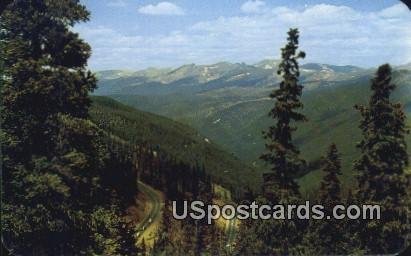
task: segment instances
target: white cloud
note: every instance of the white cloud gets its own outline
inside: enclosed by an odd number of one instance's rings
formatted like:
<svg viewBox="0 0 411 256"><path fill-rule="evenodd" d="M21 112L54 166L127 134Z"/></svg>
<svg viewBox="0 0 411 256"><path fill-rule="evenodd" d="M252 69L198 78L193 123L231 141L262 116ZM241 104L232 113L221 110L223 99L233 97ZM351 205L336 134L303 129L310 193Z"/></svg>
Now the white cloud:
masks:
<svg viewBox="0 0 411 256"><path fill-rule="evenodd" d="M107 5L107 6L112 7L124 7L126 6L126 2L123 0L112 0L108 2Z"/></svg>
<svg viewBox="0 0 411 256"><path fill-rule="evenodd" d="M411 61L411 31L408 26L411 22L411 15L404 5L400 4L375 12L362 12L346 6L340 6L320 4L309 6L301 10L292 9L285 7L278 7L256 14L227 17L222 17L212 20L199 22L179 31L175 31L164 34L148 36L123 34L105 27L97 27L93 28L83 25L77 29L80 33L93 47L93 53L90 64L94 68L98 69L121 68L143 68L149 66L176 66L188 63L211 63L221 61L246 62L252 63L267 57L279 57L280 49L284 44L288 27L298 27L301 35L300 44L302 50L306 51L307 55L306 61L345 65L374 66L387 62L394 64L401 64Z"/></svg>
<svg viewBox="0 0 411 256"><path fill-rule="evenodd" d="M380 16L388 18L395 17L393 18L404 15L409 14L409 11L406 7L405 9L403 4L397 4L383 10L378 13Z"/></svg>
<svg viewBox="0 0 411 256"><path fill-rule="evenodd" d="M258 13L262 12L264 7L265 7L265 2L260 0L250 0L242 4L241 9L243 12L248 13Z"/></svg>
<svg viewBox="0 0 411 256"><path fill-rule="evenodd" d="M172 3L168 2L161 2L157 4L151 4L144 6L143 6L138 9L139 13L151 15L184 15L184 10L180 7Z"/></svg>

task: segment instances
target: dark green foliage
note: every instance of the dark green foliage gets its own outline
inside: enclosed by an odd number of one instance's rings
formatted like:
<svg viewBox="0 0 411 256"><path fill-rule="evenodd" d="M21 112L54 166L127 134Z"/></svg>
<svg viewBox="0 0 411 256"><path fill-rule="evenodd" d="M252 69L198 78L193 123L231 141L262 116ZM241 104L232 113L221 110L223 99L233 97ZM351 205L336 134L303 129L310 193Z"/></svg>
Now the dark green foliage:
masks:
<svg viewBox="0 0 411 256"><path fill-rule="evenodd" d="M299 194L297 183L293 179L293 174L301 170L304 163L299 157L299 152L292 141L292 133L297 129L292 123L306 120L305 116L298 112L303 106L300 100L303 87L298 82L300 73L297 59L306 57L304 52L297 52L299 35L297 29L290 29L287 40L288 42L285 47L281 49L282 53L282 60L279 66L278 74L282 76L282 80L278 89L274 90L269 96L276 100L274 108L270 111L269 116L275 120L276 124L270 127L268 131L264 133L264 137L269 141L266 144L267 153L263 154L261 158L271 165L271 172L264 174L264 192L267 198L271 201L276 198L276 200L287 200L290 196L295 196Z"/></svg>
<svg viewBox="0 0 411 256"><path fill-rule="evenodd" d="M9 4L1 16L1 57L4 67L2 74L2 144L3 148L2 213L2 235L7 246L13 253L25 255L100 254L120 254L133 253L134 246L121 218L120 213L119 183L128 184L123 178L111 186L105 186L108 178L105 173L108 161L115 161L104 143L102 131L87 119L90 102L88 93L96 87L96 79L86 68L86 62L90 54L90 47L75 34L68 29L78 22L88 20L89 14L85 7L75 0L46 1L34 0L27 1L17 0Z"/></svg>
<svg viewBox="0 0 411 256"><path fill-rule="evenodd" d="M244 164L238 159L224 151L217 145L203 137L198 132L187 126L164 117L140 111L122 104L112 99L105 97L93 97L93 104L90 113L93 120L101 128L132 144L139 145L152 151L156 151L163 159L173 164L182 164L188 167L198 165L205 168L196 168L205 170L208 174L212 176L214 182L221 184L227 187L233 187L241 194L246 186L256 179L252 168ZM172 167L163 164L164 168ZM145 157L151 158L150 154Z"/></svg>
<svg viewBox="0 0 411 256"><path fill-rule="evenodd" d="M14 0L0 3L1 104L2 182L2 241L11 253L26 255L134 255L138 252L133 234L121 216L122 210L132 202L137 191L137 177L163 191L168 200L201 200L209 204L213 202L212 178L230 189L237 199L244 196L251 201L254 197L250 186L256 183L252 170L188 127L161 117L131 109L106 98L96 97L91 113L94 123L88 119L91 102L88 94L96 88L96 78L85 68L92 49L69 29L79 22L88 20L89 14L79 0ZM324 175L320 188L318 201L325 206L327 216L333 206L342 201L348 204L354 203L380 204L382 220L358 221L325 220L306 222L294 220L243 221L235 254L258 254L271 255L304 254L364 254L396 253L401 250L410 231L406 198L410 186L404 171L408 166L406 119L402 105L390 102L390 97L395 87L391 82L391 67L387 64L379 68L372 82L372 94L368 106L357 106L362 118L360 126L363 138L357 147L362 153L355 166L358 176L359 191L355 199L341 196L341 162L336 146L331 145L323 162ZM308 137L317 137L309 132L319 127L313 126L296 140L296 124L306 120L302 110L299 59L305 57L304 52L298 52L299 34L297 28L288 31L288 43L282 50L282 60L277 71L282 80L270 96L276 102L268 117L276 121L264 134L267 152L260 157L271 166L271 171L264 174L264 197L258 198L259 204L296 204L301 201L299 187L294 179L307 171L307 167L296 145L305 144ZM204 221L184 221L180 227L185 238L181 241L174 241L170 213L166 205L160 231L153 249L154 254L216 255L229 252L221 244L222 237L215 224L207 225ZM312 109L327 107L318 117L319 122L341 115L331 127L338 127L351 122L356 119L344 109L333 108L319 100L318 91L329 101L336 89L322 88L309 96L316 99ZM263 77L271 77L266 70L241 82L229 82L232 75L242 74L250 68L240 64L228 76L207 84L207 89L217 88L221 81L226 83L225 90L235 85L246 91L248 83L265 84ZM264 104L244 97L241 103L232 108L251 116L253 111L247 111L246 104ZM359 87L335 85L339 93ZM193 73L194 67L181 68L180 72ZM206 91L196 89L191 92L209 96ZM228 126L232 137L243 139ZM140 253L147 254L144 241ZM212 133L216 132L214 120L203 121L214 124ZM164 88L160 83L149 90ZM313 161L311 169L317 169L317 164Z"/></svg>
<svg viewBox="0 0 411 256"><path fill-rule="evenodd" d="M307 253L310 252L315 252L320 255L335 255L351 253L353 252L353 248L347 248L351 238L348 236L352 236L355 234L349 234L347 220L339 220L333 218L329 219L317 220L311 219L310 224L304 238L304 247L301 248ZM319 196L315 203L325 206L324 211L325 216L332 216L332 210L335 205L344 203L342 202L341 187L339 177L341 174L341 162L339 153L335 144L331 144L323 160L322 169L324 173L319 192Z"/></svg>
<svg viewBox="0 0 411 256"><path fill-rule="evenodd" d="M199 255L205 253L215 253L220 251L220 244L222 240L215 225L208 225L205 220L195 222L189 219L182 221L181 225L184 241L174 241L173 236L173 228L167 202L172 201L182 202L186 200L201 200L210 204L213 198L211 173L216 179L228 182L222 175L215 175L215 171L205 171L212 164L223 164L227 161L229 167L232 163L230 159L226 160L223 155L223 163L217 162L220 156L215 155L215 146L203 141L203 137L192 133L191 129L168 119L142 112L125 106L105 97L93 97L94 102L91 114L96 123L105 130L112 133L111 137L127 145L138 145L134 150L133 163L139 167L139 176L141 180L153 187L163 191L166 199L166 205L163 211L163 219L152 251L154 254L171 253L190 255ZM175 146L183 143L189 147L179 148ZM177 211L181 212L181 204L177 203ZM206 162L202 161L203 154L207 154Z"/></svg>
<svg viewBox="0 0 411 256"><path fill-rule="evenodd" d="M361 228L363 246L370 254L383 253L395 253L404 246L405 236L409 231L409 223L407 219L407 208L404 202L409 186L404 171L408 164L407 146L405 137L408 132L405 122L406 118L401 104L390 102L390 96L396 86L390 82L392 78L391 67L387 64L379 67L371 86L372 94L368 106L356 106L362 117L360 128L364 137L357 147L361 150L361 157L355 164L355 168L358 172L358 179L359 187L358 198L360 202L370 204L381 204L381 220L367 221L361 222Z"/></svg>
<svg viewBox="0 0 411 256"><path fill-rule="evenodd" d="M178 94L154 95L143 96L135 95L113 95L114 98L138 109L162 115L187 124L193 127L229 152L233 152L237 157L246 163L253 164L256 170L250 170L245 179L252 182L254 192L259 191L261 187L260 173L264 170L262 162L256 161L264 148L264 140L261 135L261 128L272 126L272 119L265 114L272 108L273 102L266 97L272 90L272 86L254 85L248 88L238 87L211 90L200 94L183 94L183 90ZM341 180L343 188L349 188L356 184L353 173L352 162L358 158L359 150L352 144L361 139L361 130L354 124L360 121L360 115L351 108L356 104L366 104L370 96L369 81L372 76L372 69L356 74L347 74L340 81L319 81L323 86L315 87L306 80L311 80L304 76L305 65L300 65L301 82L304 86L304 92L302 96L304 107L301 112L309 118L310 122L301 122L298 126L298 130L293 134L293 138L301 153L301 157L307 161L308 169L296 174L303 196L307 191L318 190L321 177L320 165L316 165L332 140L336 143L341 153L342 173ZM397 86L392 96L393 100L403 103L407 112L411 110L411 94L409 89L411 85L411 71L396 68L393 73L393 80ZM411 142L411 136L407 134L407 143ZM274 80L268 80L270 85L274 84ZM124 85L118 81L118 86Z"/></svg>
<svg viewBox="0 0 411 256"><path fill-rule="evenodd" d="M331 144L329 148L325 158L323 160L323 167L322 169L325 174L322 181L320 186L319 197L320 202L330 210L335 204L341 203L341 187L339 177L341 174L341 162L338 150L335 144Z"/></svg>
<svg viewBox="0 0 411 256"><path fill-rule="evenodd" d="M259 219L255 220L250 218L242 221L239 231L238 238L238 244L235 248L234 255L275 255L275 253L279 247L279 240L283 239L283 234L277 234L281 229L273 229L280 227L279 221L271 219L267 220L263 220ZM270 204L265 197L259 197L255 200L257 205Z"/></svg>
<svg viewBox="0 0 411 256"><path fill-rule="evenodd" d="M282 76L282 80L278 89L274 90L269 96L276 100L274 107L268 115L277 123L270 127L268 131L264 133L264 137L268 140L266 147L267 152L260 157L271 166L271 171L263 175L263 190L264 198L262 200L269 204L297 204L300 198L298 185L294 179L295 173L300 171L304 167L305 163L299 156L299 151L293 143L292 134L297 128L294 126L295 122L300 122L306 120L305 116L297 111L303 107L300 100L303 88L299 83L299 68L297 60L305 57L305 52L297 52L299 34L297 29L290 29L288 33L287 43L285 47L281 49L282 53L282 60L279 65L278 74ZM290 254L300 241L302 235L301 231L304 227L304 223L295 219L279 220L270 219L265 221L257 221L255 230L256 234L262 241L260 248L260 253L267 254Z"/></svg>
<svg viewBox="0 0 411 256"><path fill-rule="evenodd" d="M242 223L238 236L239 236L238 244L235 248L234 256L235 255L256 255L263 254L264 250L265 247L263 242L257 234L255 228L255 227L259 224L251 221L253 223Z"/></svg>
<svg viewBox="0 0 411 256"><path fill-rule="evenodd" d="M54 147L53 142L57 137L59 122L57 117L59 113L81 118L87 117L87 111L90 103L88 92L96 87L96 82L94 76L85 70L86 61L90 54L90 47L81 40L78 35L68 30L68 26L88 19L88 13L83 6L74 1L13 1L2 15L2 39L4 46L2 53L5 63L4 75L6 76L4 87L2 92L3 116L3 126L16 145L9 148L15 156L21 159L30 155L48 155L53 154Z"/></svg>

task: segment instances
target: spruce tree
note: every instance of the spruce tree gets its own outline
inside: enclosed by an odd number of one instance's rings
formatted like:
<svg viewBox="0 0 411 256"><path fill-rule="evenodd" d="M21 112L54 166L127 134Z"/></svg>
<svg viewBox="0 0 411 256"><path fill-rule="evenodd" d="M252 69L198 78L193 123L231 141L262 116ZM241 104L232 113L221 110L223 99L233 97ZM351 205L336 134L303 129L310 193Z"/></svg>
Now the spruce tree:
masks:
<svg viewBox="0 0 411 256"><path fill-rule="evenodd" d="M330 210L335 204L341 203L341 187L340 182L338 176L342 175L341 174L341 162L337 147L335 144L331 144L327 152L326 156L323 160L323 168L324 176L320 186L319 196L320 202Z"/></svg>
<svg viewBox="0 0 411 256"><path fill-rule="evenodd" d="M299 69L298 60L305 57L305 52L298 51L299 39L299 34L298 29L290 29L288 33L287 44L281 50L282 62L279 64L278 73L282 78L278 88L271 93L270 97L275 100L275 105L268 115L275 121L275 125L269 127L268 131L264 132L264 137L267 141L265 146L267 151L260 157L271 166L271 171L264 174L263 193L270 204L296 204L300 197L298 185L294 179L294 175L304 167L304 161L300 158L298 149L293 143L292 133L297 129L294 123L299 122L306 121L306 117L302 113L298 112L303 106L301 99L303 86L299 82ZM291 249L300 241L299 222L294 220L271 220L260 223L260 232L259 236L270 239L265 243L270 253L289 254ZM269 226L264 222L270 222Z"/></svg>
<svg viewBox="0 0 411 256"><path fill-rule="evenodd" d="M358 172L358 181L359 187L358 198L362 204L377 204L381 206L381 220L362 221L359 228L362 235L361 240L365 249L371 254L394 253L401 249L404 245L406 235L410 229L407 219L407 208L404 202L409 185L403 171L408 165L407 147L405 137L408 132L405 121L406 117L401 104L391 102L390 97L396 86L392 83L392 73L390 65L386 64L379 67L371 83L372 94L367 106L356 106L362 117L360 127L363 137L358 147L361 151L360 159L355 164L355 168Z"/></svg>
<svg viewBox="0 0 411 256"><path fill-rule="evenodd" d="M101 141L102 133L88 118L88 111L91 101L88 95L96 86L96 78L87 69L87 60L90 55L90 47L78 35L69 29L78 22L88 20L89 13L79 0L15 0L10 2L1 14L0 27L1 57L4 69L2 75L1 102L2 142L3 149L2 224L2 234L7 245L15 254L28 255L119 254L123 249L121 234L128 233L119 228L123 223L118 214L118 198L114 197L111 190L102 187L104 165L107 158L107 150Z"/></svg>
<svg viewBox="0 0 411 256"><path fill-rule="evenodd" d="M54 153L59 125L58 116L64 114L79 118L87 118L90 101L88 92L96 87L96 80L92 74L85 70L90 51L90 47L79 38L77 34L70 31L68 27L78 22L87 20L89 15L86 9L76 1L63 0L59 1L24 1L18 0L12 2L3 13L1 22L3 47L2 56L5 61L4 74L6 78L2 92L3 120L3 127L14 142L13 146L9 148L15 157L23 158L32 155L50 155ZM26 159L18 159L22 161Z"/></svg>
<svg viewBox="0 0 411 256"><path fill-rule="evenodd" d="M326 255L345 254L349 252L344 251L346 243L345 230L346 226L344 221L332 218L330 219L317 220L311 219L308 233L306 235L304 244L309 251L314 251L320 255ZM323 179L321 183L317 203L324 206L324 212L325 216L332 216L332 210L335 205L342 204L341 195L341 187L339 177L341 174L341 162L339 153L335 144L331 144L326 155L323 159L323 165L322 169L324 173Z"/></svg>
<svg viewBox="0 0 411 256"><path fill-rule="evenodd" d="M299 40L299 33L297 29L290 29L288 33L287 43L285 47L281 49L282 55L282 60L279 66L277 73L282 76L282 80L279 85L279 88L273 91L269 96L276 101L273 109L269 112L269 116L275 120L276 124L272 126L264 133L264 138L268 141L265 145L267 152L260 157L271 166L271 172L264 174L264 192L269 201L274 199L281 200L293 196L299 195L298 186L294 179L294 174L302 168L304 161L299 158L299 151L293 143L292 138L292 134L297 128L294 126L295 122L305 121L306 117L297 111L303 107L300 99L301 97L303 86L299 84L299 70L298 59L305 57L305 53L301 51L297 53Z"/></svg>

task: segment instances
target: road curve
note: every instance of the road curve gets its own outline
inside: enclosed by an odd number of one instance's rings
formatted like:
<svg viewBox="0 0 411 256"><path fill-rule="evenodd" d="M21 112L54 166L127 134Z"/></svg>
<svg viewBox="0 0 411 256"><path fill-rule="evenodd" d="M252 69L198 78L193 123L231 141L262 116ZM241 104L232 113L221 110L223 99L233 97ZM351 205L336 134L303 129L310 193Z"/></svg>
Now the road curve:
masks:
<svg viewBox="0 0 411 256"><path fill-rule="evenodd" d="M146 233L147 232L149 227L154 223L158 221L161 221L161 209L163 208L164 204L160 195L151 187L140 181L138 181L138 187L140 192L146 195L152 206L151 207L149 214L147 214L139 224L138 227L138 236L139 240L143 237L148 237ZM145 239L146 242L149 239Z"/></svg>
<svg viewBox="0 0 411 256"><path fill-rule="evenodd" d="M137 229L138 231L138 240L140 241L144 237L146 243L151 239L145 239L149 237L147 233L149 230L149 228L153 223L161 221L161 211L164 206L164 202L162 202L162 199L158 192L148 185L138 180L138 185L140 192L146 195L152 206L149 213L147 214L139 224ZM237 229L237 218L232 218L234 219L229 220L225 230L227 239L226 244L228 250L232 251L236 239ZM154 237L150 238L153 239Z"/></svg>
<svg viewBox="0 0 411 256"><path fill-rule="evenodd" d="M228 251L228 252L232 252L235 246L235 242L236 238L237 228L236 224L237 222L237 218L233 218L233 219L228 220L228 223L226 227L226 239L227 237L226 243L226 247Z"/></svg>
<svg viewBox="0 0 411 256"><path fill-rule="evenodd" d="M236 231L237 227L236 226L237 218L232 218L234 219L229 220L229 222L226 233L227 233L227 244L229 244L232 248L234 241L235 243L236 235Z"/></svg>

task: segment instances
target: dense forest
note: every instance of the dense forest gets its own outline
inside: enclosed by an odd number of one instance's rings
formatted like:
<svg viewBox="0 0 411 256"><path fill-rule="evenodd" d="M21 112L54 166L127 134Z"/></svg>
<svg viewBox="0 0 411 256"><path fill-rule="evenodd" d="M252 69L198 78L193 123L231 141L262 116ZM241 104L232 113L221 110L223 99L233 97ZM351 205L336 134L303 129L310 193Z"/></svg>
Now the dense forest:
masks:
<svg viewBox="0 0 411 256"><path fill-rule="evenodd" d="M96 77L86 69L87 60L90 55L90 47L69 28L79 22L88 20L89 12L77 1L12 1L1 14L2 91L2 252L12 255L71 255L75 254L132 255L146 250L145 246L137 243L135 229L126 223L123 217L125 208L131 204L138 193L138 179L163 190L168 200L194 199L199 198L210 201L213 193L211 179L199 163L188 164L162 153L157 145L156 151L149 144L129 138L123 139L101 122L91 120L89 111L92 101L89 95L96 87ZM198 235L182 249L199 252L210 237L208 233L216 229L211 225L187 223L183 230L193 231L192 225L198 226ZM165 241L160 239L155 245L153 250L163 250ZM113 116L106 113L106 120ZM170 210L166 207L164 215Z"/></svg>
<svg viewBox="0 0 411 256"><path fill-rule="evenodd" d="M106 134L89 120L88 110L91 102L88 94L96 87L96 79L86 68L87 59L90 55L90 47L68 28L76 22L88 20L89 12L76 1L12 1L1 14L2 94L2 238L4 253L23 255L93 254L133 254L137 250L131 230L127 229L121 216L122 210L132 199L137 188L136 177L137 171L124 156L115 150L117 143L108 144Z"/></svg>
<svg viewBox="0 0 411 256"><path fill-rule="evenodd" d="M217 145L206 138L190 127L164 117L144 112L122 104L108 97L92 96L93 103L90 112L91 118L100 128L134 145L142 145L175 162L181 163L187 166L200 166L210 174L214 182L223 185L232 191L234 195L239 195L247 191L250 186L258 181L260 177L256 177L254 169L242 163L239 159L224 151Z"/></svg>
<svg viewBox="0 0 411 256"><path fill-rule="evenodd" d="M290 29L287 35L287 43L281 50L281 60L278 64L279 85L272 88L270 95L270 127L259 127L265 141L265 149L260 158L267 172L257 171L186 125L123 105L110 98L89 96L96 88L97 78L87 67L92 48L71 30L75 24L89 20L90 14L80 0L15 0L7 3L1 11L0 30L1 78L1 142L2 146L1 207L2 254L9 255L339 255L394 254L403 252L410 243L410 210L411 203L409 165L407 142L408 127L403 105L391 99L396 87L391 66L385 63L377 69L369 84L370 97L365 105L352 106L360 117L359 128L361 141L357 144L358 157L352 164L353 182L349 188L341 184L342 166L338 143L329 141L323 157L314 163L305 160L296 142L295 135L301 124L310 122L310 116L302 113L304 88L301 81L299 60L306 58L306 53L299 50L299 29ZM183 201L201 200L207 204L256 202L260 204L275 205L304 204L306 198L295 178L313 168L319 168L322 172L319 189L309 198L314 203L323 204L329 209L338 204L376 204L381 206L381 220L369 220L329 219L325 220L305 219L278 220L246 219L236 226L230 221L227 230L224 220L214 220L208 225L206 220L177 220L172 217L172 201L177 201L177 211L182 212ZM150 246L141 234L146 232L146 226L141 227L127 220L128 209L135 206L143 212L151 202L142 184L161 194L160 217ZM156 221L149 217L147 226ZM138 221L143 222L145 216L139 216Z"/></svg>
<svg viewBox="0 0 411 256"><path fill-rule="evenodd" d="M409 132L406 123L406 118L402 104L391 102L390 96L396 86L392 82L392 69L388 63L380 66L371 82L371 96L367 105L354 106L360 113L362 118L359 125L363 138L357 145L360 151L360 157L354 164L354 170L358 173L356 185L351 187L348 193L343 194L341 190L341 161L337 146L332 142L322 161L323 179L315 200L331 208L339 203L352 204L378 204L382 207L380 220L364 220L358 221L346 219L340 220L331 219L317 221L313 219L303 220L296 218L284 221L268 220L269 228L264 220L258 223L247 221L243 228L238 249L238 254L291 255L314 255L389 254L401 252L407 247L410 231L408 210L410 206L409 176L405 173L409 161L405 136ZM264 174L262 194L257 200L270 204L293 204L304 202L298 186L291 174L301 169L305 162L300 156L300 152L293 142L293 134L297 129L297 123L309 122L308 118L300 112L303 106L301 99L303 87L299 82L299 70L298 59L305 57L305 52L298 51L299 35L298 29L289 29L287 43L281 50L283 56L277 73L283 78L278 89L273 90L270 97L276 100L269 114L275 121L264 134L266 141L266 152L260 156L271 167L271 171Z"/></svg>

